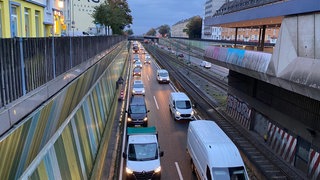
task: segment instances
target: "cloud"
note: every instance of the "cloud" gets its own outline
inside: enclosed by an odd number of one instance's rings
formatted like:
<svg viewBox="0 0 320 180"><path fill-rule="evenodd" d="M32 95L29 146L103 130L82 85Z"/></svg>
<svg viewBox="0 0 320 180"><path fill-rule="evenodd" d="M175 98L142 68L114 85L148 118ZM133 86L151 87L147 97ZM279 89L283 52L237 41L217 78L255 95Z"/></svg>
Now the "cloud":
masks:
<svg viewBox="0 0 320 180"><path fill-rule="evenodd" d="M133 21L132 28L134 33L140 35L147 32L150 28L156 28L162 25L167 24L170 26L182 20L198 15L202 15L203 13L204 0L145 0L128 0L129 6L131 10L131 14L133 17Z"/></svg>

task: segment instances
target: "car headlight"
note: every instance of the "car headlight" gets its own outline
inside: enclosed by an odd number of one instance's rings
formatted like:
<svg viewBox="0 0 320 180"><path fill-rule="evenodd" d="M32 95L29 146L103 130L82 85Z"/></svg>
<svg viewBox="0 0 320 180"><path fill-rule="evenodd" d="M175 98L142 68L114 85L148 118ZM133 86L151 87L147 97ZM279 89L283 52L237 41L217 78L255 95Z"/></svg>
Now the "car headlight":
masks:
<svg viewBox="0 0 320 180"><path fill-rule="evenodd" d="M146 116L143 120L143 121L147 121L148 119Z"/></svg>
<svg viewBox="0 0 320 180"><path fill-rule="evenodd" d="M145 92L144 88L142 91L143 95Z"/></svg>
<svg viewBox="0 0 320 180"><path fill-rule="evenodd" d="M127 167L126 168L126 173L129 174L133 174L133 171Z"/></svg>
<svg viewBox="0 0 320 180"><path fill-rule="evenodd" d="M135 90L133 88L132 93L135 93Z"/></svg>
<svg viewBox="0 0 320 180"><path fill-rule="evenodd" d="M128 122L131 122L133 120L130 118L128 118Z"/></svg>
<svg viewBox="0 0 320 180"><path fill-rule="evenodd" d="M181 115L181 113L177 111L176 110L176 115L179 116Z"/></svg>
<svg viewBox="0 0 320 180"><path fill-rule="evenodd" d="M162 172L161 171L161 166L160 166L153 171L156 173Z"/></svg>
<svg viewBox="0 0 320 180"><path fill-rule="evenodd" d="M194 115L194 111L192 109L191 114L192 117Z"/></svg>

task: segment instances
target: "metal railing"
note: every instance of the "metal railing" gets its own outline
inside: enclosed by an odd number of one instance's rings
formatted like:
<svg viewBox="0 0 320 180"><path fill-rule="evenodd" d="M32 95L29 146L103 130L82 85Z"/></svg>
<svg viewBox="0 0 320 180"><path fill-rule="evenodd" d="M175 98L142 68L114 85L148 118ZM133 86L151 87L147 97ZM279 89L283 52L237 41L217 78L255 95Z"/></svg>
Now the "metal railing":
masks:
<svg viewBox="0 0 320 180"><path fill-rule="evenodd" d="M125 36L92 36L88 37L58 37L36 38L18 38L0 39L0 108L14 101L46 83L74 67L91 58L126 38Z"/></svg>

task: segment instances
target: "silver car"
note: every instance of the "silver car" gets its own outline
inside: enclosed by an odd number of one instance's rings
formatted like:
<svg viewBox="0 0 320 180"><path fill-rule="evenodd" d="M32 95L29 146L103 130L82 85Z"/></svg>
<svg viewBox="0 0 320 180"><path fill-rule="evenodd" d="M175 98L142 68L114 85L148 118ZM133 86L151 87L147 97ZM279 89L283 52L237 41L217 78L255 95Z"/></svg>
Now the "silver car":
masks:
<svg viewBox="0 0 320 180"><path fill-rule="evenodd" d="M140 80L135 80L133 84L132 93L132 95L145 95L145 90L143 82Z"/></svg>

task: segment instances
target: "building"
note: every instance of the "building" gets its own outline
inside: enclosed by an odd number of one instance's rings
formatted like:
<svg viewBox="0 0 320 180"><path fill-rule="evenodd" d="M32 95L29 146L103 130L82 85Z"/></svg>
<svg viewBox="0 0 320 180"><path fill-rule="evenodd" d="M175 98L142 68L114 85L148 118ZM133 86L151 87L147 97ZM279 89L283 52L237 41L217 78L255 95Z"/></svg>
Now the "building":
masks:
<svg viewBox="0 0 320 180"><path fill-rule="evenodd" d="M106 1L104 0L89 0L91 1L85 0L65 0L65 5L63 9L62 10L65 18L64 20L65 24L65 28L63 32L65 35L72 36L76 36L83 35L83 32L87 33L89 32L93 34L105 34L104 29L105 29L103 26L96 24L93 23L93 19L91 15L94 11L94 7L98 6Z"/></svg>
<svg viewBox="0 0 320 180"><path fill-rule="evenodd" d="M212 17L219 8L225 3L229 1L230 0L207 0L205 4L205 6L204 11L205 11L203 19ZM221 40L221 31L222 31L221 27L205 26L203 20L202 31L202 39L206 39Z"/></svg>
<svg viewBox="0 0 320 180"><path fill-rule="evenodd" d="M46 5L43 0L23 1L25 0L10 0L12 1L4 0L0 0L0 38L23 37L44 37L44 28L43 24L44 20L44 9Z"/></svg>
<svg viewBox="0 0 320 180"><path fill-rule="evenodd" d="M195 16L193 17L192 17L188 19L182 20L178 22L173 25L172 24L171 31L171 37L176 37L189 38L188 34L185 31L184 33L184 29L188 28L187 27L187 24L195 17L197 17Z"/></svg>
<svg viewBox="0 0 320 180"><path fill-rule="evenodd" d="M237 41L248 42L258 42L259 40L260 29L254 28L239 28L237 34ZM276 26L270 26L272 27L267 27L266 32L264 38L264 42L269 43L276 43L277 38L279 33L280 27ZM234 28L222 28L221 35L221 39L226 40L235 40L236 29Z"/></svg>
<svg viewBox="0 0 320 180"><path fill-rule="evenodd" d="M83 32L90 32L94 34L105 34L105 27L99 25L95 25L91 16L95 7L106 1L102 0L34 0L30 1L20 0L0 0L0 38L23 37L44 37L68 35L83 35Z"/></svg>
<svg viewBox="0 0 320 180"><path fill-rule="evenodd" d="M183 32L184 29L186 29L186 26L189 22L191 18L184 20L182 20L172 25L171 30L171 37L179 37L188 38L188 36L186 32Z"/></svg>

